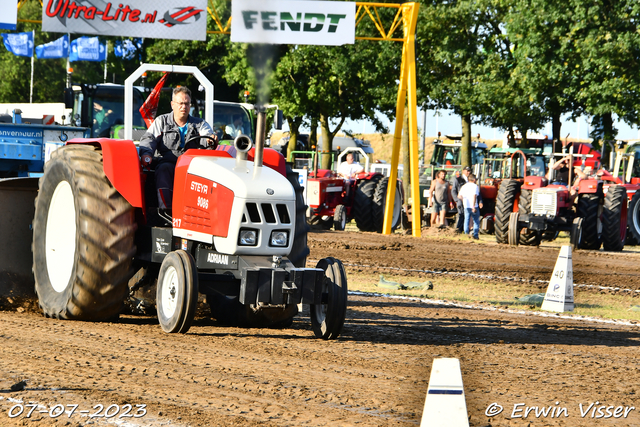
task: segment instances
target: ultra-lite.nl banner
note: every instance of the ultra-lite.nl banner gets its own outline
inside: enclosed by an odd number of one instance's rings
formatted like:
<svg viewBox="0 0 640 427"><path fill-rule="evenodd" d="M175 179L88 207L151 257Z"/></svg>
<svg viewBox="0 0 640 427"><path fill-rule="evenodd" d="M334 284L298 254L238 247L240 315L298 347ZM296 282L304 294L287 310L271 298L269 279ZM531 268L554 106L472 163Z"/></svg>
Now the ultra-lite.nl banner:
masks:
<svg viewBox="0 0 640 427"><path fill-rule="evenodd" d="M100 0L43 0L42 30L48 32L77 33L93 35L195 40L206 41L207 9L207 0L186 0L182 3L171 0L130 0L122 2L111 2Z"/></svg>
<svg viewBox="0 0 640 427"><path fill-rule="evenodd" d="M353 44L355 40L355 16L356 2L328 1L257 0L232 0L231 42L278 44L333 45Z"/></svg>

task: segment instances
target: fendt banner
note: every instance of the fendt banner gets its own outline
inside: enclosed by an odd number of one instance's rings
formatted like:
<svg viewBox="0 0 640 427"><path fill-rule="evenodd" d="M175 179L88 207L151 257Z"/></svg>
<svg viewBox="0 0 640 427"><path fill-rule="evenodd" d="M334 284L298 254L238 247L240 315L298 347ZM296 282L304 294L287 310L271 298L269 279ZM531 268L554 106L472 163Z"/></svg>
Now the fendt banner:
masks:
<svg viewBox="0 0 640 427"><path fill-rule="evenodd" d="M43 0L42 30L48 32L77 33L106 36L115 36L194 40L206 41L207 0L186 0L182 3L171 0L127 0L113 3L101 0Z"/></svg>
<svg viewBox="0 0 640 427"><path fill-rule="evenodd" d="M353 44L355 40L355 18L356 2L329 1L233 0L232 5L231 42L279 44L329 45L336 46L346 44Z"/></svg>

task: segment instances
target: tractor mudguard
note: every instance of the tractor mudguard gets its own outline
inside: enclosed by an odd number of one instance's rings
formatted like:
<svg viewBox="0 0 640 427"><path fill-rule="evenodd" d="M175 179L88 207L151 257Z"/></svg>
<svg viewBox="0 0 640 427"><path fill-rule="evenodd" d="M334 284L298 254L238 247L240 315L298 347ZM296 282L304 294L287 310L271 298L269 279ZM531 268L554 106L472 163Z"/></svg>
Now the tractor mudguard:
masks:
<svg viewBox="0 0 640 427"><path fill-rule="evenodd" d="M67 142L67 144L85 144L100 147L103 153L103 167L106 176L114 187L133 207L140 208L144 208L144 187L141 175L141 166L136 148L133 142L129 140L119 140L103 138L76 138Z"/></svg>
<svg viewBox="0 0 640 427"><path fill-rule="evenodd" d="M268 148L264 148L263 155L263 164L277 171L281 174L286 177L286 163L283 155L279 152L273 149ZM248 152L248 160L254 161L255 147Z"/></svg>
<svg viewBox="0 0 640 427"><path fill-rule="evenodd" d="M598 182L597 180L593 179L580 180L578 192L580 194L594 194L599 192L602 193L602 182Z"/></svg>
<svg viewBox="0 0 640 427"><path fill-rule="evenodd" d="M546 178L537 176L527 176L524 180L523 185L522 183L521 189L527 190L531 190L547 186L547 182Z"/></svg>

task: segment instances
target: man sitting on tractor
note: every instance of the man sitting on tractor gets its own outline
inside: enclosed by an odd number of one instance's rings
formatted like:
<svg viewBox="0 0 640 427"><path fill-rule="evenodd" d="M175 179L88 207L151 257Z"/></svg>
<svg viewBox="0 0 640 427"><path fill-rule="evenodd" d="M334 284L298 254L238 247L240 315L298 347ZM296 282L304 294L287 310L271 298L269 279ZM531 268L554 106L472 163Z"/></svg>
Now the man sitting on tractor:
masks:
<svg viewBox="0 0 640 427"><path fill-rule="evenodd" d="M144 168L149 168L153 161L155 168L155 177L158 200L158 208L170 210L172 206L172 195L174 176L174 170L179 156L189 148L207 148L208 142L206 138L199 139L193 146L186 147L184 143L194 136L201 135L208 135L215 140L218 140L209 124L202 119L190 115L191 93L187 87L178 87L173 90L171 105L172 112L158 116L147 131L140 139L140 156Z"/></svg>
<svg viewBox="0 0 640 427"><path fill-rule="evenodd" d="M354 164L354 157L352 153L348 153L346 157L346 162L341 163L338 168L338 175L344 178L349 179L355 178L356 175L364 171L364 167L356 162Z"/></svg>
<svg viewBox="0 0 640 427"><path fill-rule="evenodd" d="M551 181L553 175L553 171L557 171L552 184L569 186L569 168L573 163L572 156L568 155L557 161L548 172L546 178ZM574 166L573 182L569 189L570 196L572 201L576 197L578 190L580 181L588 177L576 166Z"/></svg>

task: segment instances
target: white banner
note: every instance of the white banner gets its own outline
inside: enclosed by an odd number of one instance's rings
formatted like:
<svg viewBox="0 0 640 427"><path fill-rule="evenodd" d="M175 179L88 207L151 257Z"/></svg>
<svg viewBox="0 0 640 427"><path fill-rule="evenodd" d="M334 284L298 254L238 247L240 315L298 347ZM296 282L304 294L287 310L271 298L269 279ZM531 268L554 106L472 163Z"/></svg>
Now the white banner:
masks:
<svg viewBox="0 0 640 427"><path fill-rule="evenodd" d="M0 29L12 30L16 30L17 26L17 6L18 0L0 0L0 10L2 10L2 13L0 17Z"/></svg>
<svg viewBox="0 0 640 427"><path fill-rule="evenodd" d="M328 1L265 0L232 0L231 42L278 44L333 45L353 44L355 40L355 18L356 2Z"/></svg>
<svg viewBox="0 0 640 427"><path fill-rule="evenodd" d="M177 3L173 0L130 0L126 3L108 2L101 0L43 0L42 31L69 33L78 33L90 35L136 37L191 40L206 41L207 9L207 0L187 0Z"/></svg>

